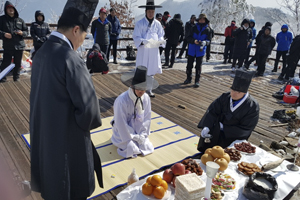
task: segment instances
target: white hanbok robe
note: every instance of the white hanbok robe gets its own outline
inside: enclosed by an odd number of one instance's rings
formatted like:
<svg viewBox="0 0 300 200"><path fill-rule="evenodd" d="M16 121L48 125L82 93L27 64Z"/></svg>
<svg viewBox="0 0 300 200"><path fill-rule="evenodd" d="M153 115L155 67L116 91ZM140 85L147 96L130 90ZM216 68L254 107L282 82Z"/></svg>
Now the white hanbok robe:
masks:
<svg viewBox="0 0 300 200"><path fill-rule="evenodd" d="M133 34L133 38L135 45L137 48L136 66L140 66L141 65L147 67L147 74L148 76L152 76L158 73L161 74L162 72L161 60L160 56L159 49L158 47L152 48L146 48L145 45L141 45L142 42L146 40L147 41L151 39L157 41L164 41L164 32L163 28L161 24L158 20L154 19L150 27L149 26L149 22L148 20L145 16L144 18L137 22L135 26Z"/></svg>
<svg viewBox="0 0 300 200"><path fill-rule="evenodd" d="M144 115L139 117L137 113L134 120L134 109L136 109L133 102L129 96L128 91L127 91L118 96L114 103L114 110L113 129L113 134L111 138L112 143L118 148L118 154L123 157L128 158L136 156L138 154L148 155L154 151L154 148L148 137L150 134L151 112L151 104L149 96L146 94L144 94L143 106L144 108ZM136 134L145 136L147 138L143 144L139 145L136 141L132 140L133 136L138 135Z"/></svg>

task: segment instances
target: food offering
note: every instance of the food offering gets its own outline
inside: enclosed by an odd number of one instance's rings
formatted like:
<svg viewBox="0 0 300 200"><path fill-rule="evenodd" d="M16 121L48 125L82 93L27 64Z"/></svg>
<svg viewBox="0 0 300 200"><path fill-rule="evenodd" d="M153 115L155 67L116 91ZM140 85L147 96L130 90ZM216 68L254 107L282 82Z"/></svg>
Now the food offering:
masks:
<svg viewBox="0 0 300 200"><path fill-rule="evenodd" d="M225 153L223 148L219 146L215 146L212 148L208 148L202 156L201 159L201 161L205 166L207 161L212 161L216 163L220 166L219 170L222 171L226 170L230 161L230 156L226 153Z"/></svg>
<svg viewBox="0 0 300 200"><path fill-rule="evenodd" d="M158 175L154 175L147 178L146 183L143 184L141 188L143 194L147 196L153 196L157 199L163 199L165 196L167 192L169 197L170 193L170 190L166 181L162 179L162 177Z"/></svg>
<svg viewBox="0 0 300 200"><path fill-rule="evenodd" d="M224 196L224 194L218 185L212 185L211 194L211 200L222 200Z"/></svg>
<svg viewBox="0 0 300 200"><path fill-rule="evenodd" d="M164 180L168 183L172 184L175 188L175 181L177 176L194 173L199 176L202 175L203 171L199 164L194 160L192 159L187 159L185 160L184 160L180 163L175 163L170 169L166 169L163 174L163 180Z"/></svg>
<svg viewBox="0 0 300 200"><path fill-rule="evenodd" d="M202 168L200 166L195 160L190 158L191 159L186 159L181 162L185 167L185 174L191 173L195 173L196 175L201 176L203 172Z"/></svg>
<svg viewBox="0 0 300 200"><path fill-rule="evenodd" d="M228 154L230 158L230 161L232 161L236 162L240 160L242 156L240 152L237 150L233 148L227 148L223 151Z"/></svg>
<svg viewBox="0 0 300 200"><path fill-rule="evenodd" d="M249 142L241 142L243 143L238 143L234 144L235 149L236 149L243 153L248 154L253 154L251 155L255 154L256 150L256 147L252 146Z"/></svg>
<svg viewBox="0 0 300 200"><path fill-rule="evenodd" d="M240 162L242 163L240 163L236 166L238 166L238 171L247 176L249 176L255 173L256 172L262 172L262 170L254 163Z"/></svg>
<svg viewBox="0 0 300 200"><path fill-rule="evenodd" d="M236 187L236 183L235 179L230 176L230 175L220 172L218 173L217 173L215 177L212 181L214 185L214 187L218 187L223 191L231 191L235 189Z"/></svg>

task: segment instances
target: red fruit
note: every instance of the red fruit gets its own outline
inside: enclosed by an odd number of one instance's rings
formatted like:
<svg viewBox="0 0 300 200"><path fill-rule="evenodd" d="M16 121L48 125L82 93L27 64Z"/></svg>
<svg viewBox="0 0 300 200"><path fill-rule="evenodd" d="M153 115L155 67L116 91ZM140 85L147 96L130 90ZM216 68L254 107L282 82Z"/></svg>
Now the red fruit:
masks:
<svg viewBox="0 0 300 200"><path fill-rule="evenodd" d="M172 182L173 187L175 188L175 184L176 176L174 176Z"/></svg>
<svg viewBox="0 0 300 200"><path fill-rule="evenodd" d="M174 175L184 175L185 173L185 166L181 163L175 163L171 168L172 171Z"/></svg>
<svg viewBox="0 0 300 200"><path fill-rule="evenodd" d="M185 170L185 174L191 174L191 171L189 170Z"/></svg>
<svg viewBox="0 0 300 200"><path fill-rule="evenodd" d="M164 179L167 183L171 183L173 179L174 175L171 169L166 169L163 174L163 181Z"/></svg>

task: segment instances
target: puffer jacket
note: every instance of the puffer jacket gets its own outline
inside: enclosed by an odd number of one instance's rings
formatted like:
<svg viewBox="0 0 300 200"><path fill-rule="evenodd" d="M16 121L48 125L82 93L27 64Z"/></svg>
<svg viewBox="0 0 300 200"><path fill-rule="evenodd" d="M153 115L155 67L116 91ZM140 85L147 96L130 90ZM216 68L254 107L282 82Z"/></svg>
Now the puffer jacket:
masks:
<svg viewBox="0 0 300 200"><path fill-rule="evenodd" d="M233 31L233 35L235 38L234 46L233 51L233 58L235 58L237 59L245 57L246 55L247 45L249 41L251 44L252 38L252 29L250 28L244 29L238 28ZM250 22L248 19L244 19L241 25L242 26L246 23L250 24Z"/></svg>
<svg viewBox="0 0 300 200"><path fill-rule="evenodd" d="M35 13L35 22L32 23L30 29L30 33L33 40L34 47L41 47L44 42L48 39L47 37L51 32L50 28L48 23L44 22L45 18L44 13L43 13L39 10L38 9ZM41 22L36 18L40 15L43 16L43 20Z"/></svg>
<svg viewBox="0 0 300 200"><path fill-rule="evenodd" d="M110 37L110 40L117 40L119 39L119 35L121 32L121 27L119 19L115 16L114 18L109 14L107 17L107 19L111 24L112 29Z"/></svg>
<svg viewBox="0 0 300 200"><path fill-rule="evenodd" d="M282 31L277 34L276 39L277 44L278 42L277 51L288 51L293 40L293 34L289 31L288 30L288 27L285 23L281 28L281 29L286 28L287 30L286 32L284 32Z"/></svg>
<svg viewBox="0 0 300 200"><path fill-rule="evenodd" d="M261 34L260 40L260 44L257 51L258 51L258 54L266 55L270 55L276 43L275 38L273 36L269 35L267 35L263 34L262 36Z"/></svg>
<svg viewBox="0 0 300 200"><path fill-rule="evenodd" d="M3 8L6 8L9 5L13 6L15 12L13 17L11 17L7 14L6 9L3 10L5 10L5 14L0 17L0 36L3 41L3 49L14 50L24 50L25 48L25 44L24 39L28 34L28 29L23 19L19 18L19 16L18 12L12 3L8 1L7 0ZM5 33L10 33L12 36L11 40L5 37ZM20 30L24 33L21 35L16 34L15 31L17 31Z"/></svg>
<svg viewBox="0 0 300 200"><path fill-rule="evenodd" d="M184 31L183 22L178 18L175 18L171 19L167 26L165 30L165 37L167 38L167 42L171 44L178 44L178 41L180 44L183 40L184 35Z"/></svg>

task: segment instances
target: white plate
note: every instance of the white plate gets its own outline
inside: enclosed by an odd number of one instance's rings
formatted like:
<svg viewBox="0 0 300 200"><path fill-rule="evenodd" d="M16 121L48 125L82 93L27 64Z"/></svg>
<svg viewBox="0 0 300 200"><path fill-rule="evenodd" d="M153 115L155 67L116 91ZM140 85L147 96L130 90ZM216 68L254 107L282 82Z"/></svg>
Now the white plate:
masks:
<svg viewBox="0 0 300 200"><path fill-rule="evenodd" d="M164 197L160 200L168 200L171 195L172 192L171 191L170 185L168 185L168 187L167 192L166 190ZM150 196L148 196L143 194L142 191L142 184L140 187L140 191L143 196L148 200L157 200L157 197L156 199L152 193Z"/></svg>
<svg viewBox="0 0 300 200"><path fill-rule="evenodd" d="M278 172L282 172L286 170L286 169L282 164L281 162L281 165L280 165L277 167L273 169L272 169L268 171ZM271 160L265 159L267 160L259 160L259 164L262 166L270 162L273 162L274 160L273 161Z"/></svg>

